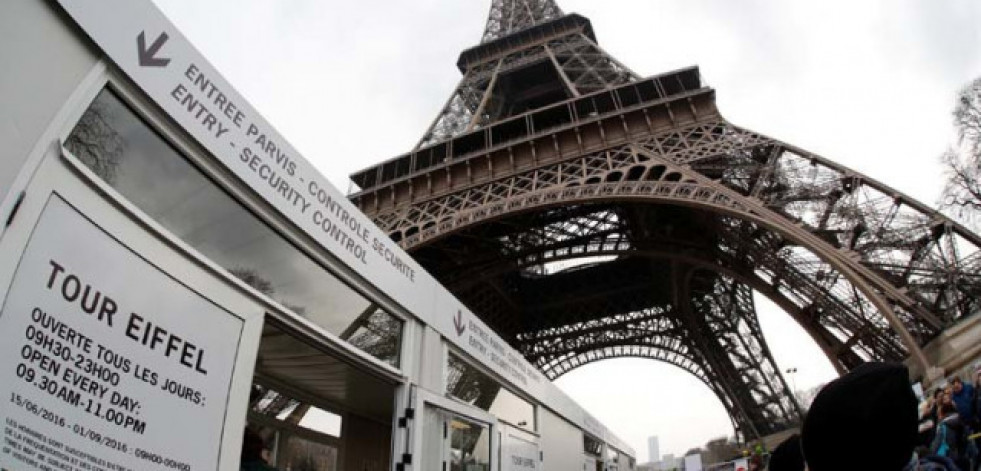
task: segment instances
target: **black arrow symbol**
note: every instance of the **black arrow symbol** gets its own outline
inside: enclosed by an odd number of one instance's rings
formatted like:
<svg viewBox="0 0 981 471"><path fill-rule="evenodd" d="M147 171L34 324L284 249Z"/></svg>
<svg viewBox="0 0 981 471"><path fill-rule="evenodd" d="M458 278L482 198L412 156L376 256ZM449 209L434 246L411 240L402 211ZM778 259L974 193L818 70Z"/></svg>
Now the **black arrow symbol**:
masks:
<svg viewBox="0 0 981 471"><path fill-rule="evenodd" d="M458 309L457 315L453 318L455 329L458 335L462 335L465 329L465 326L463 322L462 312Z"/></svg>
<svg viewBox="0 0 981 471"><path fill-rule="evenodd" d="M138 51L139 65L143 67L164 67L168 65L171 59L168 58L154 57L159 51L168 39L168 35L164 32L161 33L148 49L146 46L145 33L143 30L137 37L138 46Z"/></svg>

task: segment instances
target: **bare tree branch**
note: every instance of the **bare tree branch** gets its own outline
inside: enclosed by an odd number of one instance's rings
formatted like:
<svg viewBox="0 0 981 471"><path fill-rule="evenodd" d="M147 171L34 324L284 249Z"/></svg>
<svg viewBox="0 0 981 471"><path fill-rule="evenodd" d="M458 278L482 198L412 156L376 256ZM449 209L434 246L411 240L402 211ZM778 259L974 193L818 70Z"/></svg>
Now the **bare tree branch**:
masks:
<svg viewBox="0 0 981 471"><path fill-rule="evenodd" d="M940 207L968 225L978 228L981 221L981 78L977 78L963 88L958 95L953 113L955 127L958 137L958 145L947 149L941 156L947 180L941 198Z"/></svg>

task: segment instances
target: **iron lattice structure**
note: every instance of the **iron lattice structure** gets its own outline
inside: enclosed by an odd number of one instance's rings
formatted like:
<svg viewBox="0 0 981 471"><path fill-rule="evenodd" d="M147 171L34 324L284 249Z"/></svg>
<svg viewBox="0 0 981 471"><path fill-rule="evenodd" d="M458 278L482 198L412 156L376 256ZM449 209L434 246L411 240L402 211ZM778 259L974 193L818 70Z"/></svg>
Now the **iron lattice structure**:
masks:
<svg viewBox="0 0 981 471"><path fill-rule="evenodd" d="M587 18L561 12L552 0L494 0L482 43L460 54L461 81L414 151L351 176L361 190L350 198L500 334L552 379L582 365L607 358L640 357L664 361L690 372L712 389L728 410L737 434L745 438L765 436L798 421L800 412L762 336L751 294L756 291L778 304L807 331L841 373L869 360L902 361L910 357L925 371L928 366L920 347L958 320L981 311L981 239L930 208L873 179L798 148L726 122L715 107L715 91L703 83L695 66L643 79L600 49Z"/></svg>

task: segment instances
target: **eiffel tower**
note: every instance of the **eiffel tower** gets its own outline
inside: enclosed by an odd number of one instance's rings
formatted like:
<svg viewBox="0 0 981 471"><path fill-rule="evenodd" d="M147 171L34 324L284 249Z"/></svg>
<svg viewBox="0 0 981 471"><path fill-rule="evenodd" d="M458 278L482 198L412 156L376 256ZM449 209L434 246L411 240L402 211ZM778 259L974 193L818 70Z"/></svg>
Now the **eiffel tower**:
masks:
<svg viewBox="0 0 981 471"><path fill-rule="evenodd" d="M752 293L768 297L801 325L841 373L867 361L910 361L924 371L932 371L920 347L954 323L981 310L981 238L923 204L867 176L796 147L727 122L716 107L714 90L703 83L697 66L643 78L600 48L588 18L562 12L553 0L493 0L481 44L461 52L457 65L464 76L414 150L352 175L360 190L350 198L474 311L551 379L590 362L619 357L638 357L664 361L689 372L709 387L726 407L738 437L751 440L798 424L801 413L762 336Z"/></svg>

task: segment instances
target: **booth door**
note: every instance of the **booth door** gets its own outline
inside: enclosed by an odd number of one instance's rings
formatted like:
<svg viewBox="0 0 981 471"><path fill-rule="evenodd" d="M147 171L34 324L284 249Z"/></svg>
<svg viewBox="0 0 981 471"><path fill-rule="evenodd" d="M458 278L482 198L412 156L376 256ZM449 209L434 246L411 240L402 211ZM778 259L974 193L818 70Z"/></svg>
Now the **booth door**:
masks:
<svg viewBox="0 0 981 471"><path fill-rule="evenodd" d="M427 405L424 415L424 429L422 469L429 471L490 471L491 444L490 439L490 428L488 424L473 420L440 408Z"/></svg>

